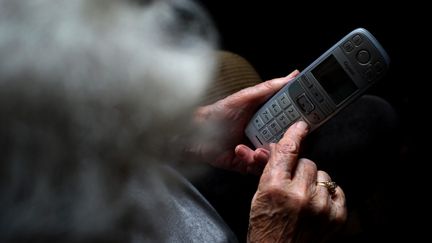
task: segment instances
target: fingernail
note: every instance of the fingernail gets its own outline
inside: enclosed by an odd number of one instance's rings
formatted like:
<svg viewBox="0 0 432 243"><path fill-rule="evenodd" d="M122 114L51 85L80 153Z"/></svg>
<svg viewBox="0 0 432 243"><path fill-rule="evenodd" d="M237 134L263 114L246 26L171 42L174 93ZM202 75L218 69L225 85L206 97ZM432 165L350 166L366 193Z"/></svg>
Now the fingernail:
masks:
<svg viewBox="0 0 432 243"><path fill-rule="evenodd" d="M246 150L245 148L241 146L237 146L235 149L235 151L237 155L238 156L242 158L244 158L246 155Z"/></svg>
<svg viewBox="0 0 432 243"><path fill-rule="evenodd" d="M295 69L294 71L287 75L287 77L291 78L296 76L299 72L299 70Z"/></svg>
<svg viewBox="0 0 432 243"><path fill-rule="evenodd" d="M260 159L266 160L268 159L270 155L269 152L268 152L265 150L259 149L257 152L257 158Z"/></svg>
<svg viewBox="0 0 432 243"><path fill-rule="evenodd" d="M297 122L296 125L296 129L304 130L308 130L309 129L309 125L305 122L301 120Z"/></svg>

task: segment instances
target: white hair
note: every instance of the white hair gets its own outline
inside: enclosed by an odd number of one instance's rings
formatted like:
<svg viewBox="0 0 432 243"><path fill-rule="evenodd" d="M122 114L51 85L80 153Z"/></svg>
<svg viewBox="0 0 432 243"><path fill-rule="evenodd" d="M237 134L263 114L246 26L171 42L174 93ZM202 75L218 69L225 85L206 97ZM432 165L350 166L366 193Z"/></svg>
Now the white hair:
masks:
<svg viewBox="0 0 432 243"><path fill-rule="evenodd" d="M44 230L84 232L90 228L94 233L112 227L113 221L121 212L127 198L122 192L122 185L127 184L129 189L134 174L142 170L142 164L157 161L159 155L169 148L165 145L166 138L184 128L187 117L203 92L212 75L214 63L213 52L216 43L215 34L210 21L197 5L187 0L10 0L0 0L0 215L0 239L8 239L24 232L44 235ZM79 216L96 210L107 209L87 222L79 221ZM75 212L75 216L67 217L67 224L59 215L65 207ZM113 191L124 196L114 199L109 197Z"/></svg>

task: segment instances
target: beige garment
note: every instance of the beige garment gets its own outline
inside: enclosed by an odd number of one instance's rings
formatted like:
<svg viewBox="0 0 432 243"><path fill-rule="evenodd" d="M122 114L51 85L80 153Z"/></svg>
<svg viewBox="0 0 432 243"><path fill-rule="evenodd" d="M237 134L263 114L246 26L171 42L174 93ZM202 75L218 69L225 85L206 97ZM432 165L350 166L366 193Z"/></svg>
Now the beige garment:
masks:
<svg viewBox="0 0 432 243"><path fill-rule="evenodd" d="M230 52L224 51L219 51L218 56L218 63L214 80L209 86L201 103L204 105L213 103L223 98L244 88L256 85L262 81L259 75L251 64L244 58L236 54Z"/></svg>

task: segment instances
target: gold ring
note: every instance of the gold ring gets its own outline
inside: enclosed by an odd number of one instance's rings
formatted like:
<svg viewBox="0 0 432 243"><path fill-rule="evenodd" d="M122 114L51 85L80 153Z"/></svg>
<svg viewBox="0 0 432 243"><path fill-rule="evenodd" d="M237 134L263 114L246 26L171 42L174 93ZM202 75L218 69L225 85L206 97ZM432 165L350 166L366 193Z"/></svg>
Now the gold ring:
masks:
<svg viewBox="0 0 432 243"><path fill-rule="evenodd" d="M318 182L316 183L317 185L326 187L328 191L331 195L334 195L336 191L337 185L335 182L331 181L325 181L321 182Z"/></svg>

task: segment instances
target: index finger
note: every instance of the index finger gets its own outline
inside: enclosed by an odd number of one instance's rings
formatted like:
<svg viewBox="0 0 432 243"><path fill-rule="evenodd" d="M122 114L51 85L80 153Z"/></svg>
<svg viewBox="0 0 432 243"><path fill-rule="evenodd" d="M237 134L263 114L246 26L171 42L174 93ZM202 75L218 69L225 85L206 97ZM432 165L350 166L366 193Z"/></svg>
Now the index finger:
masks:
<svg viewBox="0 0 432 243"><path fill-rule="evenodd" d="M292 178L293 170L296 166L301 142L307 134L309 130L309 127L307 123L303 121L298 121L287 130L281 140L276 144L270 144L271 151L271 155L266 168L269 167L269 170L275 170L278 174L282 172L286 178L290 179Z"/></svg>

